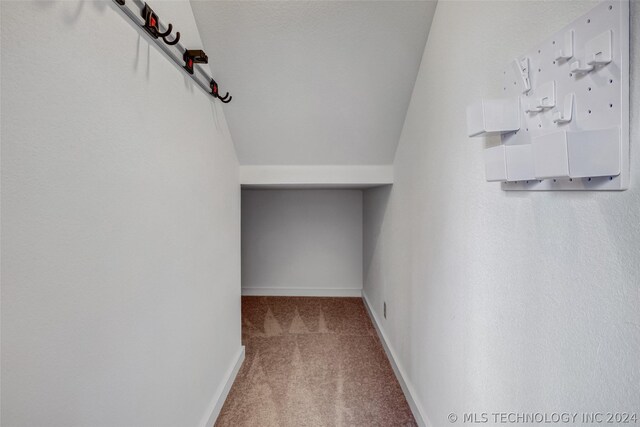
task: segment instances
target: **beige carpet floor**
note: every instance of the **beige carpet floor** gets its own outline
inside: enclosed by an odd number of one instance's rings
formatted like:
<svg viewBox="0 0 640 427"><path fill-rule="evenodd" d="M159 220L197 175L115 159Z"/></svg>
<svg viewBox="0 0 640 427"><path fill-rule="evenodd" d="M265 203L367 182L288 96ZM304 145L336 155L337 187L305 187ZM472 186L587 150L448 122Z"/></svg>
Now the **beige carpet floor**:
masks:
<svg viewBox="0 0 640 427"><path fill-rule="evenodd" d="M246 357L215 426L254 427L287 426L416 426L415 421L364 306L361 298L258 297L242 297L242 327L243 343L246 347Z"/></svg>

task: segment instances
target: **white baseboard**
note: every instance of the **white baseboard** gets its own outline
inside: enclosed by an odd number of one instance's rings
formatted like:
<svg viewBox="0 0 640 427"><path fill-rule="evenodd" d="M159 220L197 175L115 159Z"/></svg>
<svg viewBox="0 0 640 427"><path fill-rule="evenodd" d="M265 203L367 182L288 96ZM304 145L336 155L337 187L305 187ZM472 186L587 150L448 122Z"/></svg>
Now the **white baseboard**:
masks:
<svg viewBox="0 0 640 427"><path fill-rule="evenodd" d="M397 378L416 421L420 427L425 427L432 426L427 417L423 409L416 398L416 394L414 389L399 362L382 328L382 325L372 308L370 303L366 295L363 290L362 297L365 306L383 345L385 351Z"/></svg>
<svg viewBox="0 0 640 427"><path fill-rule="evenodd" d="M235 359L229 368L226 374L226 381L218 389L201 423L201 427L213 427L213 426L219 415L223 405L232 386L245 357L245 347L241 346L240 350L239 350Z"/></svg>
<svg viewBox="0 0 640 427"><path fill-rule="evenodd" d="M285 287L271 288L256 288L258 287L246 288L243 287L241 291L242 295L247 296L295 296L318 297L362 297L362 288L289 288Z"/></svg>

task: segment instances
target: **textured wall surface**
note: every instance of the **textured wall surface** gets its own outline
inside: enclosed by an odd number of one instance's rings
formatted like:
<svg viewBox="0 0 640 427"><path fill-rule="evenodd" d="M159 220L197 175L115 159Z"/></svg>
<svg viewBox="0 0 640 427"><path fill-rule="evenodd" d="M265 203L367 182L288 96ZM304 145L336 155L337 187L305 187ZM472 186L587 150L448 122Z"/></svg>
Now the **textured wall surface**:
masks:
<svg viewBox="0 0 640 427"><path fill-rule="evenodd" d="M362 288L362 192L358 190L242 190L242 283L243 293L256 292L275 294L358 296Z"/></svg>
<svg viewBox="0 0 640 427"><path fill-rule="evenodd" d="M364 197L365 215L365 293L381 319L383 300L389 306L384 328L430 425L446 426L449 412L544 411L640 411L640 220L640 145L640 83L636 77L640 67L640 5L632 1L631 120L631 189L624 192L502 192L499 185L485 182L482 152L486 142L466 138L465 106L477 98L499 96L502 67L514 57L590 9L595 3L575 2L442 2L438 4L395 160L395 183L392 189L367 190Z"/></svg>
<svg viewBox="0 0 640 427"><path fill-rule="evenodd" d="M209 417L213 400L240 348L240 199L238 164L220 103L213 103L135 30L110 2L65 1L61 2L2 2L2 129L2 425L7 427L58 426L196 426ZM154 6L161 16L169 16L188 45L201 45L189 2L159 2Z"/></svg>
<svg viewBox="0 0 640 427"><path fill-rule="evenodd" d="M222 89L231 91L235 99L225 109L241 164L286 165L391 164L398 141L435 6L435 1L193 1L192 5L210 60L210 67L219 78Z"/></svg>

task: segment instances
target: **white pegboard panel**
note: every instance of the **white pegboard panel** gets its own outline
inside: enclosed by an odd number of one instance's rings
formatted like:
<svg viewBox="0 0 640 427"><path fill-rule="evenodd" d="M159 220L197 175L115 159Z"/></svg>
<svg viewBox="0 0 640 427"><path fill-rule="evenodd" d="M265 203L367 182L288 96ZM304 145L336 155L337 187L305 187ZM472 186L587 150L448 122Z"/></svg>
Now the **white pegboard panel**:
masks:
<svg viewBox="0 0 640 427"><path fill-rule="evenodd" d="M500 135L508 153L511 146L528 145L530 150L523 147L513 153L523 154L515 157L517 161L511 169L507 154L507 182L502 182L502 190L625 190L629 184L629 1L605 1L506 66L503 75L503 98L520 98L521 127L518 131ZM585 171L593 170L594 176L584 176ZM567 158L567 169L560 164ZM611 171L611 175L601 176L604 171ZM528 69L528 73L520 73L523 67ZM534 167L534 158L539 167ZM544 156L555 156L545 160Z"/></svg>

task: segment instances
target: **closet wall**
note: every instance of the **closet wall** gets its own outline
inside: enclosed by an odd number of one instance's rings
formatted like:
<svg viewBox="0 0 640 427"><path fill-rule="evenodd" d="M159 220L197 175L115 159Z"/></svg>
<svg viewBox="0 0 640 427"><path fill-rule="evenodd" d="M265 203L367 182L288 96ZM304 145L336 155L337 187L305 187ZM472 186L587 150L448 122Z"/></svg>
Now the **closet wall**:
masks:
<svg viewBox="0 0 640 427"><path fill-rule="evenodd" d="M640 68L640 4L631 1L631 188L623 192L503 192L499 185L484 182L483 149L496 143L492 138L485 142L466 137L465 106L482 96L499 97L502 90L501 79L503 65L595 6L595 2L439 1L395 159L395 182L391 190L375 189L365 191L365 294L381 323L428 426L450 426L449 413L456 413L461 423L463 412L610 411L637 412L640 407L640 373L638 369L640 310L639 226L640 198L640 132L640 83L637 75ZM387 317L383 318L383 302L387 302Z"/></svg>
<svg viewBox="0 0 640 427"><path fill-rule="evenodd" d="M242 282L243 294L252 295L360 296L362 287L362 191L358 190L242 190Z"/></svg>
<svg viewBox="0 0 640 427"><path fill-rule="evenodd" d="M2 426L204 426L240 350L240 193L237 161L221 105L205 95L120 15L112 1L20 2L2 2L1 32L2 184ZM186 46L201 46L189 1L154 3L160 17L168 16L181 33Z"/></svg>

